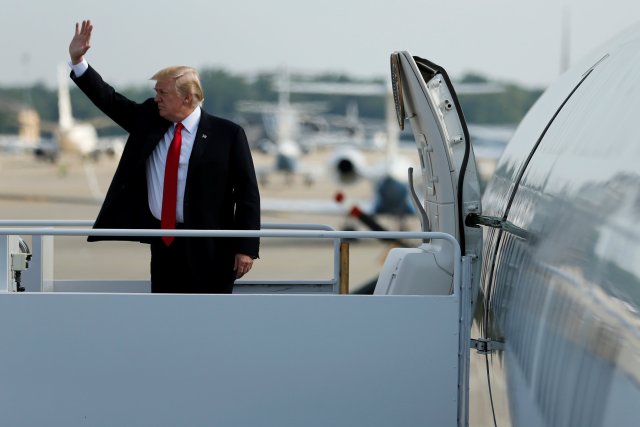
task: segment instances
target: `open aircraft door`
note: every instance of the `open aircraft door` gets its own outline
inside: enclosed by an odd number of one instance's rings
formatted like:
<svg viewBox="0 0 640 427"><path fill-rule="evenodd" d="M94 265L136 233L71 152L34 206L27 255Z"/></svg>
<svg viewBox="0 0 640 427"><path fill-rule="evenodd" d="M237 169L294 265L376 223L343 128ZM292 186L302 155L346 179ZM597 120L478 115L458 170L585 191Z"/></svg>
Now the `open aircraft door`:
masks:
<svg viewBox="0 0 640 427"><path fill-rule="evenodd" d="M420 217L423 231L443 232L454 236L460 244L462 255L468 255L474 260L472 270L473 282L472 297L477 296L482 249L482 229L465 226L465 218L470 214L480 214L481 208L480 182L468 132L459 102L450 79L444 69L424 59L412 56L407 52L394 52L391 56L391 72L394 101L400 128L404 128L405 118L411 124L420 160L423 194L418 196L413 185L412 171L409 172L409 181L413 195L413 199ZM450 251L440 247L448 244L441 241L428 242L427 250L434 253L436 264L447 271L451 262L445 258ZM416 288L395 293L420 293ZM382 292L377 288L375 293L393 293L387 289Z"/></svg>
<svg viewBox="0 0 640 427"><path fill-rule="evenodd" d="M421 195L416 194L410 170L409 181L416 210L420 216L423 231L443 232L454 236L459 243L462 255L471 259L471 301L470 314L475 311L475 302L478 297L482 259L483 237L482 228L467 225L467 218L481 215L481 188L472 146L460 104L451 81L443 68L427 60L412 56L407 52L396 52L391 55L391 72L394 102L399 126L403 129L406 119L411 124L420 160L422 178ZM375 294L448 294L450 290L447 279L452 263L450 249L445 241L432 241L414 249L396 249L389 254L376 286ZM473 419L486 418L491 411L490 393L484 393L480 390L490 390L484 367L485 357L474 352L469 356L471 361L471 371L466 370L467 382L476 400L466 404ZM396 274L402 271L411 270L411 257L416 258L413 274ZM471 336L480 336L478 330L466 332ZM471 317L461 328L471 328ZM407 276L423 280L402 280Z"/></svg>

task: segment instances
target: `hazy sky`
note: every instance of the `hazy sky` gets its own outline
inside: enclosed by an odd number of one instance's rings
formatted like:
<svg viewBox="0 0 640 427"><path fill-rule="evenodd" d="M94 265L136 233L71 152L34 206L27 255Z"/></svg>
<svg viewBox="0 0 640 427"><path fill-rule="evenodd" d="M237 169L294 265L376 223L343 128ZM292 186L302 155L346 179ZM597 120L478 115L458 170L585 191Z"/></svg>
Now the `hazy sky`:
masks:
<svg viewBox="0 0 640 427"><path fill-rule="evenodd" d="M303 0L230 1L210 0L55 0L0 0L3 4L0 31L3 61L0 69L0 86L41 81L54 86L56 65L68 59L67 47L77 21L90 17L95 27L88 59L111 84L141 84L160 67L176 64L222 67L234 72L272 71L280 67L311 73L323 71L345 72L355 77L387 76L389 54L395 50L405 50L444 66L454 78L468 71L477 71L489 77L534 86L546 86L559 75L563 9L569 9L571 63L640 19L640 1L636 0L416 0L392 1L370 0L325 0L310 2Z"/></svg>

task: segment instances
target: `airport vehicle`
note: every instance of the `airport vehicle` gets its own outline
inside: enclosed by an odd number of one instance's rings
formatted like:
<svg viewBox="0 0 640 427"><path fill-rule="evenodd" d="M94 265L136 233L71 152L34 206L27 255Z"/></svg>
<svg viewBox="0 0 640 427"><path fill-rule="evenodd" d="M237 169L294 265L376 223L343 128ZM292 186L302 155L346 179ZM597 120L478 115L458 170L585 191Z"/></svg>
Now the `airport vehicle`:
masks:
<svg viewBox="0 0 640 427"><path fill-rule="evenodd" d="M640 27L636 25L574 66L546 91L519 126L482 198L473 152L457 98L445 70L430 61L399 52L392 54L392 78L399 123L410 122L416 141L425 188L424 205L417 206L428 241L416 248L393 249L386 260L373 296L313 295L154 295L114 293L98 294L83 292L16 292L5 253L0 259L4 293L0 293L1 342L0 373L5 385L0 391L0 420L5 424L41 425L46 422L80 426L90 422L124 425L134 419L138 424L413 426L419 425L622 426L638 424L635 408L640 398L640 278L637 221L640 215L639 156L631 119L640 106ZM261 236L312 236L301 232L261 230ZM324 231L313 235L340 238L355 234ZM28 233L25 229L4 230L0 236ZM234 231L207 231L209 236L229 236ZM138 230L104 230L115 233L143 233ZM469 346L478 350L469 363ZM476 366L480 375L468 380Z"/></svg>

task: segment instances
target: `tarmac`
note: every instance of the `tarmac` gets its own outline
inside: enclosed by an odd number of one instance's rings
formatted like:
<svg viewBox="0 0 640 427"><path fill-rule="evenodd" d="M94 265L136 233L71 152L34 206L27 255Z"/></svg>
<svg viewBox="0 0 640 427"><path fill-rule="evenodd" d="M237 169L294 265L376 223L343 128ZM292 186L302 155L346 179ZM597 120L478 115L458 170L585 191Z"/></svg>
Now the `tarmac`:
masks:
<svg viewBox="0 0 640 427"><path fill-rule="evenodd" d="M35 159L31 154L18 154L2 153L0 157L0 218L6 220L37 219L94 220L118 163L118 158L101 157L98 161L84 160L72 155L63 155L56 164ZM149 250L147 245L131 242L108 242L88 243L84 237L56 237L54 242L54 280L143 280L149 278ZM333 244L331 240L314 240L262 238L260 256L246 280L325 280L333 278ZM344 187L326 175L329 151L309 153L301 159L303 171L325 171L314 177L314 183L309 185L302 175L287 176L277 173L269 175L267 182L260 184L261 199L265 200L270 198L299 200L304 198L331 202L338 191L342 191L352 200L371 199L373 192L372 184L363 180L355 185ZM349 279L351 292L355 291L376 278L391 244L377 240L360 240L350 242L349 255ZM262 223L325 224L339 230L345 227L366 230L365 226L342 215L312 214L293 211L283 212L262 211ZM271 156L256 152L253 157L257 168L268 168L274 162ZM379 218L380 222L390 229L398 229L394 218ZM418 219L408 220L408 231L418 230ZM373 162L381 159L368 154L368 161Z"/></svg>

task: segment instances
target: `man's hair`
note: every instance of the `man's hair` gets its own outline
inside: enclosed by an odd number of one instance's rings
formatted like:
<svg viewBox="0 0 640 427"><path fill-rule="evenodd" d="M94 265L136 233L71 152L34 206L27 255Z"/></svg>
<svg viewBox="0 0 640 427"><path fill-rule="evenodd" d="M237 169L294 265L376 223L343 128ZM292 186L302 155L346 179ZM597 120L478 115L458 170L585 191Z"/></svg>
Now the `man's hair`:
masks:
<svg viewBox="0 0 640 427"><path fill-rule="evenodd" d="M186 66L171 66L160 70L153 75L150 80L161 80L174 79L176 90L179 96L185 97L189 94L192 94L192 108L202 104L204 98L202 89L197 71L194 68Z"/></svg>

